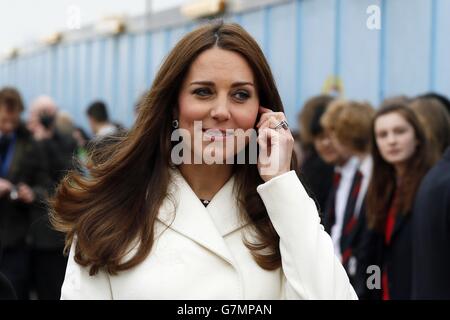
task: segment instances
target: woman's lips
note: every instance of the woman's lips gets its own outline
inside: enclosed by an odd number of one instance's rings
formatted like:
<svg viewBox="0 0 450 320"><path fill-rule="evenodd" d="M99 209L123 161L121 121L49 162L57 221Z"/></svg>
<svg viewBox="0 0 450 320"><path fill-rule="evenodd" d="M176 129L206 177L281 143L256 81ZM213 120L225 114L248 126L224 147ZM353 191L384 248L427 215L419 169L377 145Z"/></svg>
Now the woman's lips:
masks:
<svg viewBox="0 0 450 320"><path fill-rule="evenodd" d="M389 150L388 153L389 156L394 156L394 157L399 155L401 152L401 150L397 150L399 149L395 150Z"/></svg>
<svg viewBox="0 0 450 320"><path fill-rule="evenodd" d="M207 139L208 140L213 141L220 140L224 140L226 139L234 136L234 129L219 129L213 128L207 129L209 128L205 128L203 129L202 130L204 135Z"/></svg>

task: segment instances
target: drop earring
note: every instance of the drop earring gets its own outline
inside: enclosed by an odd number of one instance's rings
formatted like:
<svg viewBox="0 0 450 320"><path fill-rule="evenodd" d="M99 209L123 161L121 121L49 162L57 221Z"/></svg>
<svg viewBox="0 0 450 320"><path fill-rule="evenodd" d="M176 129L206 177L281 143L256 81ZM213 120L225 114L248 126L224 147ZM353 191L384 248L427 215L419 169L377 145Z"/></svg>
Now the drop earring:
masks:
<svg viewBox="0 0 450 320"><path fill-rule="evenodd" d="M172 121L172 125L174 129L177 129L179 126L179 121L175 119L175 120Z"/></svg>

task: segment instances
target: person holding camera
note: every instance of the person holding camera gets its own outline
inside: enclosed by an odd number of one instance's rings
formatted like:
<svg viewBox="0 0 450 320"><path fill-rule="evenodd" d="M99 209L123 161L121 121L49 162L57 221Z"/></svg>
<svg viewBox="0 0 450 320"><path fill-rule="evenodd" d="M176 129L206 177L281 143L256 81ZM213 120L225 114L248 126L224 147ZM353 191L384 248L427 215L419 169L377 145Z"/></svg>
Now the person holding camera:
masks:
<svg viewBox="0 0 450 320"><path fill-rule="evenodd" d="M31 243L31 270L33 283L38 299L49 300L59 299L61 286L64 278L64 274L67 261L63 254L64 240L64 235L54 230L49 223L47 208L43 207L35 209L31 215L32 223L29 231ZM54 191L54 187L72 165L72 158L76 149L76 141L69 135L70 131L57 125L57 120L60 115L56 104L50 96L39 96L31 104L28 125L35 139L40 146L46 159L49 181L47 192L51 196Z"/></svg>
<svg viewBox="0 0 450 320"><path fill-rule="evenodd" d="M40 205L42 200L46 195L46 188L48 181L46 163L42 151L30 133L20 121L20 116L24 108L20 93L15 88L3 88L0 92L0 241L3 245L3 258L0 264L0 270L11 282L19 299L27 299L29 292L29 267L30 257L29 244L27 236L31 221L30 216L32 210Z"/></svg>

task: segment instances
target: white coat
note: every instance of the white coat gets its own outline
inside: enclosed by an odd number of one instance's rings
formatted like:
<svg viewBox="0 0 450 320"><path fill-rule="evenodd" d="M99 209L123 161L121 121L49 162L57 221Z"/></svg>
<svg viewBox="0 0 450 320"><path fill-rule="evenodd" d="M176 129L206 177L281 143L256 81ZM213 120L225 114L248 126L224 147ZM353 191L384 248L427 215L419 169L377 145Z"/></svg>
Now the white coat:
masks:
<svg viewBox="0 0 450 320"><path fill-rule="evenodd" d="M74 260L74 243L71 248L61 295L62 299L257 299L358 299L341 264L335 256L332 241L322 226L314 201L309 197L294 171L283 174L259 186L257 190L263 201L273 225L280 237L280 247L282 259L282 267L272 271L263 270L254 260L242 239L244 235L250 239L251 229L249 225L240 221L233 191L234 177L230 178L205 208L178 170L173 170L173 179L169 189L175 195L171 202L168 197L163 203L155 226L157 233L152 251L142 263L113 277L102 270L96 276L89 276L88 269L77 264ZM177 203L176 214L173 221L173 199Z"/></svg>

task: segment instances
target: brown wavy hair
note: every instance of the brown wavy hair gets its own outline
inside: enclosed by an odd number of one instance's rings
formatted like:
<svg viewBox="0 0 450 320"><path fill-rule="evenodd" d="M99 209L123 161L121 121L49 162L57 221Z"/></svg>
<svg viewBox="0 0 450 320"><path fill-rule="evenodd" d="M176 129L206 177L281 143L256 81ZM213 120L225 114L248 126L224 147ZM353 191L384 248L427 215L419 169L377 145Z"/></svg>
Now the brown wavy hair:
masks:
<svg viewBox="0 0 450 320"><path fill-rule="evenodd" d="M408 106L408 102L397 99L393 99L384 102L382 107L377 111L372 122L372 143L373 171L367 194L367 218L369 227L379 231L383 230L387 216L388 211L395 192L397 191L399 196L396 203L399 214L408 215L410 214L416 193L424 176L431 167L433 162L429 149L424 130L415 114ZM413 128L418 144L414 153L407 163L406 173L402 178L402 183L397 186L397 179L394 166L384 160L380 152L376 142L375 129L375 124L378 118L389 113L399 113Z"/></svg>
<svg viewBox="0 0 450 320"><path fill-rule="evenodd" d="M20 94L15 88L9 87L5 87L0 90L0 105L5 107L10 110L16 110L23 113L24 107L23 101Z"/></svg>
<svg viewBox="0 0 450 320"><path fill-rule="evenodd" d="M267 106L274 111L283 111L283 106L269 66L256 41L240 25L215 22L201 27L184 36L166 58L155 78L152 86L140 105L137 119L129 133L103 151L108 157L102 157L90 170L90 177L86 177L75 170L68 173L58 186L55 196L50 201L50 216L54 228L66 233L66 254L76 236L75 260L78 264L90 267L90 274L94 275L101 269L113 274L136 266L148 256L154 243L154 224L161 204L168 195L170 157L172 146L170 139L173 128L171 126L181 85L190 66L199 54L215 46L238 53L248 62L254 74L260 105ZM279 237L272 224L262 201L256 190L257 186L263 182L255 165L247 164L234 166L235 180L241 214L253 227L257 237L257 243L244 242L251 252L256 262L264 269L273 270L281 266L281 257L279 249ZM139 246L134 256L126 261L122 261L137 238ZM295 154L290 168L295 168Z"/></svg>
<svg viewBox="0 0 450 320"><path fill-rule="evenodd" d="M339 100L332 101L320 120L324 128L334 131L339 141L354 151L366 153L370 151L371 140L372 120L375 112L372 106L367 102L362 102L356 101L339 99Z"/></svg>
<svg viewBox="0 0 450 320"><path fill-rule="evenodd" d="M430 151L433 155L434 161L437 162L442 156L448 146L450 146L450 116L442 103L438 100L434 98L425 98L421 97L413 100L409 105L416 114L424 130L430 145Z"/></svg>

